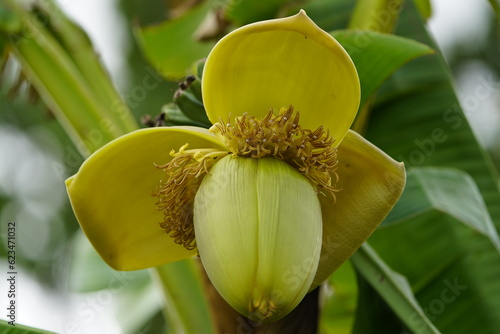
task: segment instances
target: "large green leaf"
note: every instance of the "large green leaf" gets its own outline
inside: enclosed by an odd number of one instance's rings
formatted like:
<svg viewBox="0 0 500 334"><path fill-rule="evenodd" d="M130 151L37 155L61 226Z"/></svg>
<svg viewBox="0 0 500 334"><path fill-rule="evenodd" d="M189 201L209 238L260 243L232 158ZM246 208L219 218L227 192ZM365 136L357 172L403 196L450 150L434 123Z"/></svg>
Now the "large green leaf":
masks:
<svg viewBox="0 0 500 334"><path fill-rule="evenodd" d="M500 240L480 192L471 177L462 171L446 168L428 168L416 168L409 172L404 193L392 211L382 224L382 227L407 221L416 216L438 211L450 216L466 225L470 228L488 237L500 253Z"/></svg>
<svg viewBox="0 0 500 334"><path fill-rule="evenodd" d="M479 192L469 176L462 172L450 169L436 168L414 169L408 176L407 188L401 199L383 224L384 228L378 230L369 241L384 255L384 260L407 276L425 313L443 332L464 333L494 333L499 323L496 314L498 298L497 290L499 285L497 278L500 273L498 250L494 247L497 243L498 237L493 227ZM424 332L426 324L417 313L412 313L406 319L416 333ZM379 281L372 275L366 273L362 276L371 282L383 285L384 279ZM379 333L379 330L363 328L362 333ZM392 305L392 310L398 313L403 308ZM390 313L377 310L383 317L390 316ZM383 292L379 292L387 303L390 299ZM360 253L352 257L355 264Z"/></svg>
<svg viewBox="0 0 500 334"><path fill-rule="evenodd" d="M383 229L378 231L370 240L392 266L401 270L409 277L422 305L426 305L426 314L445 330L451 330L448 326L453 325L453 333L466 333L480 323L484 333L493 333L493 329L498 323L494 316L495 308L491 309L498 301L498 295L488 295L488 291L495 291L499 285L495 277L500 274L499 239L483 200L471 177L463 172L451 168L414 168L408 175L407 185L400 200L382 225ZM451 320L476 310L485 310L476 314L473 320ZM423 324L414 317L414 321L419 327ZM387 242L387 240L402 240L406 242Z"/></svg>
<svg viewBox="0 0 500 334"><path fill-rule="evenodd" d="M414 215L401 222L377 231L370 240L371 245L390 267L407 277L424 311L440 330L451 333L496 333L500 325L500 259L493 231L486 215L482 216L486 208L496 228L500 227L500 194L498 186L498 175L489 158L473 134L455 94L448 69L440 54L418 59L406 65L392 76L379 92L368 128L367 137L395 158L404 161L410 170L416 167L427 166L451 167L468 173L480 191L474 190L468 177L446 175L454 180L453 190L445 178L434 184L423 178L412 195ZM402 14L398 33L406 37L413 38L434 47L432 40L428 35L412 3L408 3ZM493 89L486 81L478 89L484 95ZM470 209L457 209L458 204ZM433 173L419 174L430 177ZM472 209L472 202L479 206ZM398 216L396 211L391 219ZM479 96L469 96L475 100Z"/></svg>
<svg viewBox="0 0 500 334"><path fill-rule="evenodd" d="M424 44L405 38L393 35L367 31L340 30L331 33L342 45L350 55L357 69L360 80L361 88L361 100L360 105L364 105L367 100L380 86L388 77L404 64L413 59L433 52L433 50Z"/></svg>
<svg viewBox="0 0 500 334"><path fill-rule="evenodd" d="M454 91L449 71L441 55L437 54L412 61L394 74L380 92L376 102L366 135L373 142L398 160L405 162L407 168L426 166L445 166L463 170L470 174L478 186L496 226L500 228L500 204L499 177L489 156L479 144L470 127ZM405 23L400 26L398 32L406 37L415 38L433 47L433 42L425 30L421 19L411 5L403 11L404 17L400 20ZM485 80L478 88L482 94L492 94L493 87ZM470 96L471 100L481 98L476 96Z"/></svg>
<svg viewBox="0 0 500 334"><path fill-rule="evenodd" d="M410 333L410 331L404 324L391 308L387 302L380 296L378 292L359 271L357 277L357 286L359 293L359 298L356 310L355 321L351 334L358 334L375 333L379 334L394 333Z"/></svg>
<svg viewBox="0 0 500 334"><path fill-rule="evenodd" d="M383 258L386 263L407 278L417 298L425 313L443 333L495 333L499 325L498 308L498 297L500 269L500 258L490 240L448 215L436 210L415 217L403 223L393 225L377 231L370 239L370 243ZM422 322L413 317L418 326L422 326Z"/></svg>

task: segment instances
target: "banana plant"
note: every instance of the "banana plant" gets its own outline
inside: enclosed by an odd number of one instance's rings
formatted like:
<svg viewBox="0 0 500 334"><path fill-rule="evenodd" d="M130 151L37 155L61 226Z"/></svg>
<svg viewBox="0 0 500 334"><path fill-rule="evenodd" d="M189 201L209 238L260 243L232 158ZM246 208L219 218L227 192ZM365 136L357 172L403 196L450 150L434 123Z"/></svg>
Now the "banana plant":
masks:
<svg viewBox="0 0 500 334"><path fill-rule="evenodd" d="M2 2L0 21L3 72L14 61L20 65L23 79L35 90L86 159L75 175L66 180L69 202L83 234L79 234L87 250L75 259L80 278L95 273L106 281L110 274L147 269L166 304L161 317L167 333L468 333L494 333L499 324L500 286L495 278L500 274L500 195L498 171L486 150L479 144L458 101L447 65L424 25L432 10L428 1L341 0L331 1L313 0L298 4L293 1L205 1L195 5L170 4L174 17L156 26L135 28L136 37L146 58L164 79L179 82L179 88L158 112L141 127L111 82L85 34L49 0L37 0L27 5L11 1ZM0 326L16 333L32 332L2 322ZM102 271L90 257L105 260ZM125 332L134 332L138 327L127 325ZM93 290L105 287L98 283Z"/></svg>

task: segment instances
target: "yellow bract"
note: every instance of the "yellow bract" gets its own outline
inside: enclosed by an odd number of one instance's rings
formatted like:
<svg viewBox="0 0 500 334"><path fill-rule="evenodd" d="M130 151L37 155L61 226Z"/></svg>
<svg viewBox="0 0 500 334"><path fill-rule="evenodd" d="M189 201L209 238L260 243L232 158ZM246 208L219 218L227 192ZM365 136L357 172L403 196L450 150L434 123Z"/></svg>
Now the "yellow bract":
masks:
<svg viewBox="0 0 500 334"><path fill-rule="evenodd" d="M78 173L66 181L67 189L74 212L83 230L102 258L113 268L119 270L136 270L156 266L195 255L197 251L188 251L174 242L159 225L163 218L163 212L157 210L155 204L157 199L151 195L166 175L155 164L163 164L171 160L170 151L178 148L188 142L191 148L222 148L218 139L206 130L192 127L172 127L170 128L156 128L140 130L124 136L110 143L93 154L81 167Z"/></svg>
<svg viewBox="0 0 500 334"><path fill-rule="evenodd" d="M260 22L248 25L230 33L218 42L207 59L202 80L203 100L208 116L212 123L218 122L221 117L225 122L230 114L234 117L247 113L262 119L272 107L277 112L282 107L293 106L301 115L301 126L308 129L315 129L322 125L330 131L330 135L336 140L335 147L339 144L354 120L359 104L360 94L359 81L355 67L347 53L333 37L322 30L302 11L298 14L287 18Z"/></svg>
<svg viewBox="0 0 500 334"><path fill-rule="evenodd" d="M323 237L321 257L317 273L311 289L319 285L325 280L360 247L379 225L395 204L403 191L406 179L404 165L397 162L375 146L353 131L349 131L338 149L339 163L337 172L339 176L338 186L341 190L335 194L336 202L333 206L331 195L319 197L321 204L323 216Z"/></svg>

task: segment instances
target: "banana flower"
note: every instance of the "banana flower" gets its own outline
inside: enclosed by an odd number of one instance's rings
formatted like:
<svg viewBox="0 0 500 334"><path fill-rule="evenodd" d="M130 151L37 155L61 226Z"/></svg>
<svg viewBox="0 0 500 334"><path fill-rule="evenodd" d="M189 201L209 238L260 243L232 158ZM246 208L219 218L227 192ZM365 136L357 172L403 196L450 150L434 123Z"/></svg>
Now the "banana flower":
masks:
<svg viewBox="0 0 500 334"><path fill-rule="evenodd" d="M402 192L405 182L404 167L349 128L356 116L360 97L359 79L353 62L339 43L300 11L296 16L250 24L233 31L219 41L208 56L202 78L203 101L208 117L213 125L210 129L183 126L142 129L123 136L104 146L83 163L78 173L66 181L71 204L82 229L102 258L115 270L136 270L152 267L198 255L212 283L224 299L241 314L258 321L274 321L289 313L309 291L317 287L345 262L372 233L392 208Z"/></svg>

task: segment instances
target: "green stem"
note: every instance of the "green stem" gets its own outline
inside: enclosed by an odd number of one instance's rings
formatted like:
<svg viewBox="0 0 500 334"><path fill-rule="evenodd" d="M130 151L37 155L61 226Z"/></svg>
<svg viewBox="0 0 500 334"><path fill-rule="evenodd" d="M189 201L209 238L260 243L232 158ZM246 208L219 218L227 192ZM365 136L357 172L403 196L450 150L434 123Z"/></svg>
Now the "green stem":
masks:
<svg viewBox="0 0 500 334"><path fill-rule="evenodd" d="M21 38L11 42L11 46L17 59L20 61L23 71L32 83L44 101L49 107L75 143L80 152L85 156L93 152L122 133L115 129L105 126L103 114L105 114L104 108L93 99L93 94L86 86L81 84L80 75L66 56L55 43L44 28L29 29L37 34L37 38Z"/></svg>
<svg viewBox="0 0 500 334"><path fill-rule="evenodd" d="M97 55L93 48L92 44L87 35L75 24L66 17L55 4L53 0L45 0L40 2L41 7L50 17L51 28L55 30L55 34L61 38L62 45L73 59L77 67L81 70L82 78L100 100L106 108L109 117L113 119L121 129L125 133L133 131L137 129L138 125L129 109L128 109L110 80Z"/></svg>
<svg viewBox="0 0 500 334"><path fill-rule="evenodd" d="M167 302L165 313L168 323L169 328L175 333L186 333L215 334L216 332L210 314L209 306L205 297L203 287L199 278L200 277L199 268L194 259L187 259L155 268L154 273L159 280L166 298Z"/></svg>

